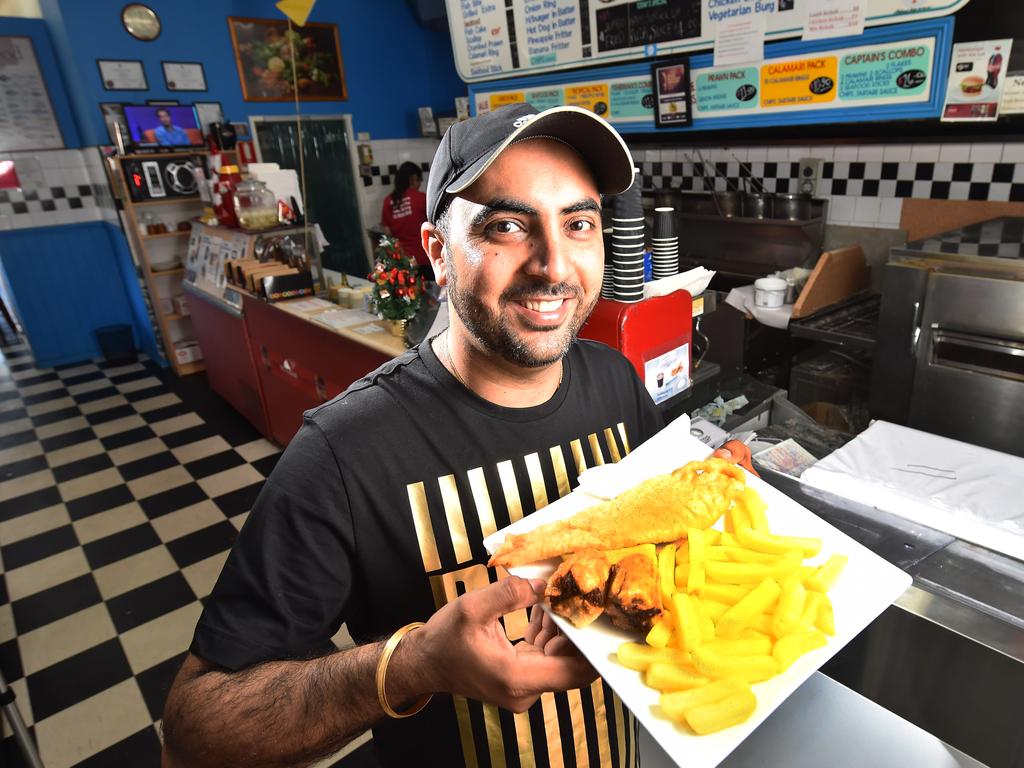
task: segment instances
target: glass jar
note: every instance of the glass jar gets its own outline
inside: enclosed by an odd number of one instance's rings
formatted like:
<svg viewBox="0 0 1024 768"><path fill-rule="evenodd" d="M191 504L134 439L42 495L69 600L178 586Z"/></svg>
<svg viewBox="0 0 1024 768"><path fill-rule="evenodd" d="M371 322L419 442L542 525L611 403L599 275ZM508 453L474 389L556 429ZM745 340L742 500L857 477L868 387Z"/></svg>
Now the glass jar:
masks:
<svg viewBox="0 0 1024 768"><path fill-rule="evenodd" d="M236 215L241 228L248 230L261 230L275 227L278 223L278 209L276 197L263 181L255 179L250 179L240 183L236 188L234 194L234 203Z"/></svg>
<svg viewBox="0 0 1024 768"><path fill-rule="evenodd" d="M225 165L220 168L218 176L213 188L213 194L214 210L218 223L226 227L237 227L239 223L236 214L234 202L235 189L241 182L241 176L237 165Z"/></svg>

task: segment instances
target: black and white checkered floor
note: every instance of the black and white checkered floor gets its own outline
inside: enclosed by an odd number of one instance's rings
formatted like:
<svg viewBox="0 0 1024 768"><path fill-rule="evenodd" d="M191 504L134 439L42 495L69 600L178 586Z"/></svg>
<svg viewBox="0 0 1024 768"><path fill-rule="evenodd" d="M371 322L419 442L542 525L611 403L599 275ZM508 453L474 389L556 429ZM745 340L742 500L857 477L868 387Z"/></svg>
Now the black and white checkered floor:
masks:
<svg viewBox="0 0 1024 768"><path fill-rule="evenodd" d="M28 347L20 340L0 350L0 664L47 768L74 766L160 766L159 724L167 689L183 658L203 604L220 571L233 540L280 451L206 388L202 375L179 381L147 360L118 368L91 363L50 370L37 370ZM24 765L5 721L0 766ZM335 765L363 766L368 747Z"/></svg>

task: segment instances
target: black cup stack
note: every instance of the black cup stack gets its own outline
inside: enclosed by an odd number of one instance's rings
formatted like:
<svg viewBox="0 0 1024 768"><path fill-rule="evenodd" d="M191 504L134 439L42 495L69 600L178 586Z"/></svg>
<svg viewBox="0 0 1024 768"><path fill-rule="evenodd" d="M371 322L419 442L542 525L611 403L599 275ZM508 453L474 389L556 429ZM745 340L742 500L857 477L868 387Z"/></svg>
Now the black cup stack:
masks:
<svg viewBox="0 0 1024 768"><path fill-rule="evenodd" d="M637 302L643 300L645 233L645 225L641 197L638 169L634 169L634 183L624 192L615 198L612 205L612 225L611 246L613 277L614 299L623 302Z"/></svg>
<svg viewBox="0 0 1024 768"><path fill-rule="evenodd" d="M675 209L671 207L657 207L654 211L652 246L652 279L657 280L673 276L679 272L679 248Z"/></svg>
<svg viewBox="0 0 1024 768"><path fill-rule="evenodd" d="M614 276L612 250L612 237L613 229L610 227L603 229L604 255L605 259L603 280L600 294L602 298L609 299L614 299Z"/></svg>

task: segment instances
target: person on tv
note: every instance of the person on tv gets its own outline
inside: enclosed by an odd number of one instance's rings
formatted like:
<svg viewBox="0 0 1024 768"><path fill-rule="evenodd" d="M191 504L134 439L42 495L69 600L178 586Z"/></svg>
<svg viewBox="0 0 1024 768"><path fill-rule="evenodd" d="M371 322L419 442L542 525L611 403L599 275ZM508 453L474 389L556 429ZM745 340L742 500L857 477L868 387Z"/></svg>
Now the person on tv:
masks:
<svg viewBox="0 0 1024 768"><path fill-rule="evenodd" d="M162 146L186 146L190 144L190 140L186 131L180 127L174 125L170 111L165 108L158 108L155 113L161 124L154 131L158 144Z"/></svg>

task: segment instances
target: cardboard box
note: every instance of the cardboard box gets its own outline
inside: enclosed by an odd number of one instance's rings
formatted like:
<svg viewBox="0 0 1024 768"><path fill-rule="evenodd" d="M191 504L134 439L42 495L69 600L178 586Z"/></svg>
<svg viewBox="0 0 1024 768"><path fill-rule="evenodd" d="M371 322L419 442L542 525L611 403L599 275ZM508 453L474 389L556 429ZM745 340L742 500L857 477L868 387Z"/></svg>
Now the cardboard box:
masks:
<svg viewBox="0 0 1024 768"><path fill-rule="evenodd" d="M179 364L185 364L203 359L202 351L197 341L184 341L174 343L174 350L175 358Z"/></svg>
<svg viewBox="0 0 1024 768"><path fill-rule="evenodd" d="M177 314L184 316L190 315L188 300L186 294L178 294L172 298L174 309Z"/></svg>

